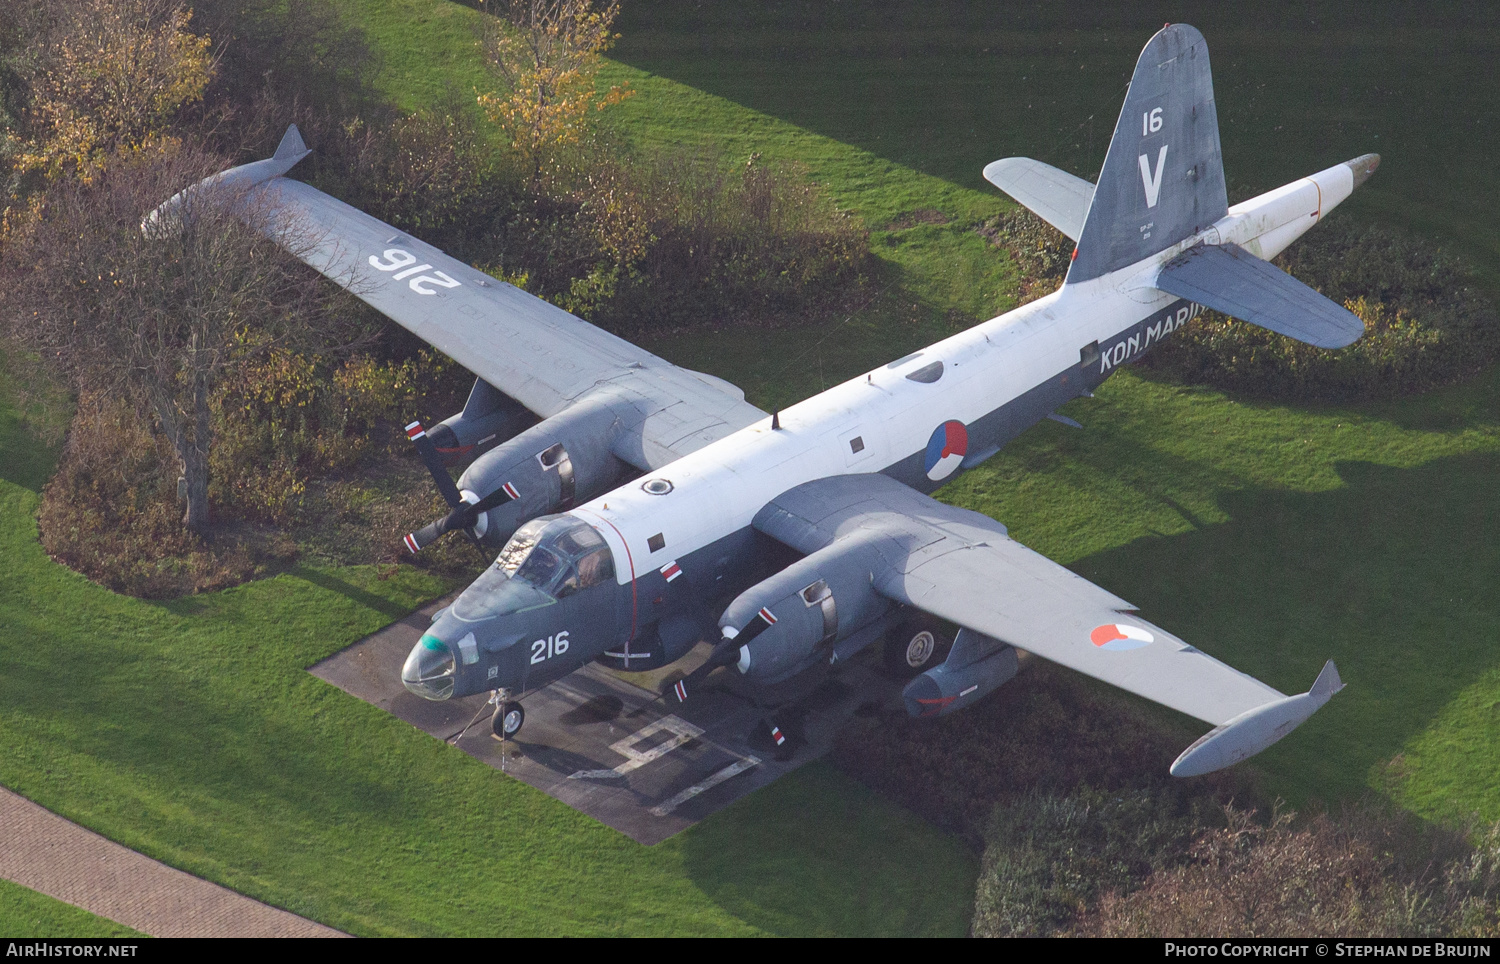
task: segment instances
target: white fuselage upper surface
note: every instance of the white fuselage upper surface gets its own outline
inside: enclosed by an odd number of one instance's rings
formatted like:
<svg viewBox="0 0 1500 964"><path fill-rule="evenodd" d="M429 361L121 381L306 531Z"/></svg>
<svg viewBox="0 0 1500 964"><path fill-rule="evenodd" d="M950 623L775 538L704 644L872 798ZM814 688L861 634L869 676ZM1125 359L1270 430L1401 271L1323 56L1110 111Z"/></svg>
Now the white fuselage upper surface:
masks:
<svg viewBox="0 0 1500 964"><path fill-rule="evenodd" d="M1111 339L1177 300L1152 285L1160 266L1194 244L1236 243L1262 258L1272 258L1351 193L1355 183L1349 166L1340 164L1234 207L1213 227L1136 264L1083 283L1066 285L1055 293L941 341L894 364L872 370L779 412L779 429L767 418L571 511L596 528L612 546L621 583L687 555L749 525L760 508L795 485L834 475L878 472L926 448L934 430L951 419L969 425L1080 362L1081 347ZM944 363L942 377L928 384L906 376L937 361ZM668 479L671 491L655 495L642 488L651 479Z"/></svg>

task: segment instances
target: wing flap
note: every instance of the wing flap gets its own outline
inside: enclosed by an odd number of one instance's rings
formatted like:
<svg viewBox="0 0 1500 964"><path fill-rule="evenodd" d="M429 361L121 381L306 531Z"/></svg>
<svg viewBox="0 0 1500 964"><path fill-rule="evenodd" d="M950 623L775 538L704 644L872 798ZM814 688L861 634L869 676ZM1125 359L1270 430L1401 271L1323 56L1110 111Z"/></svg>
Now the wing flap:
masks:
<svg viewBox="0 0 1500 964"><path fill-rule="evenodd" d="M1364 324L1359 317L1273 265L1233 244L1195 246L1162 267L1153 285L1159 289L1305 343L1322 348L1342 348L1356 341L1364 332Z"/></svg>
<svg viewBox="0 0 1500 964"><path fill-rule="evenodd" d="M1094 184L1039 161L1017 157L994 161L985 167L983 173L986 179L1075 242L1081 234L1086 216L1094 195Z"/></svg>

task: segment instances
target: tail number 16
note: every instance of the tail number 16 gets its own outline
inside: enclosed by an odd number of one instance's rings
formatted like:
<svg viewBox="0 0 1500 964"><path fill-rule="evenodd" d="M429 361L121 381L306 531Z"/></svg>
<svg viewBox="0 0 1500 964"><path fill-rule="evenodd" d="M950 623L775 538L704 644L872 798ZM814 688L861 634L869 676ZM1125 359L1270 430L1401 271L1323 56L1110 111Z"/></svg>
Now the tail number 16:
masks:
<svg viewBox="0 0 1500 964"><path fill-rule="evenodd" d="M555 656L559 656L567 652L569 645L568 637L570 632L565 630L547 638L535 640L531 645L532 650L530 663L535 664Z"/></svg>

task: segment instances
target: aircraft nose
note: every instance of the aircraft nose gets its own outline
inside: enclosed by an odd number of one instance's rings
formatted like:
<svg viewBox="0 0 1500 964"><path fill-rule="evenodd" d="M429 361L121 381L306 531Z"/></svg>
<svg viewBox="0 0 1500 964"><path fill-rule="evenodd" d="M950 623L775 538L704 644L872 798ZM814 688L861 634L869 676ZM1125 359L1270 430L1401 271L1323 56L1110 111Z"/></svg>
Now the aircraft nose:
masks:
<svg viewBox="0 0 1500 964"><path fill-rule="evenodd" d="M403 667L401 676L403 684L409 691L428 700L441 701L449 698L455 687L456 659L447 644L431 634L424 634L411 651Z"/></svg>

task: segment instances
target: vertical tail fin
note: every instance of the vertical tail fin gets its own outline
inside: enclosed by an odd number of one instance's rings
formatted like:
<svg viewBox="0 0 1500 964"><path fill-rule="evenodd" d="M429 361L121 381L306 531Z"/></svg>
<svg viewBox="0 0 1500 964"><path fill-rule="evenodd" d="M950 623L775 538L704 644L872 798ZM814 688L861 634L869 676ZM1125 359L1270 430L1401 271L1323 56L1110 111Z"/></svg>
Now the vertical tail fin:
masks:
<svg viewBox="0 0 1500 964"><path fill-rule="evenodd" d="M1066 283L1087 281L1139 261L1209 227L1227 213L1227 198L1208 53L1203 36L1192 26L1177 24L1165 27L1148 42L1140 55L1081 233Z"/></svg>

